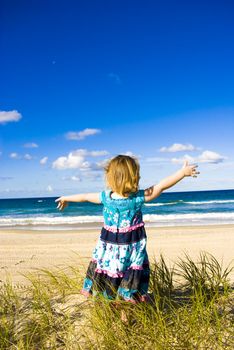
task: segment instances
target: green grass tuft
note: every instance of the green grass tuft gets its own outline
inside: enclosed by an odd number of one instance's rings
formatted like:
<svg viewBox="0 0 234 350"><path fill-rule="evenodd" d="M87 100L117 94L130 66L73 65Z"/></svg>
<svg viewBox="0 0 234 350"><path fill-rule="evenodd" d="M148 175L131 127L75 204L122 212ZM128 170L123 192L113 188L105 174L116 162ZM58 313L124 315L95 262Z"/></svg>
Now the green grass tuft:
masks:
<svg viewBox="0 0 234 350"><path fill-rule="evenodd" d="M212 254L201 252L197 263L187 255L181 259L172 267L168 267L162 255L158 261L151 262L150 303L133 305L129 303L121 301L114 303L101 297L85 301L79 293L82 286L83 278L82 273L76 268L72 266L51 271L44 269L24 276L30 281L30 285L18 289L13 285L9 277L0 287L0 350L7 349L28 350L59 349L74 350L85 349L128 350L139 349L150 350L154 349L158 350L177 349L185 350L204 349L234 349L234 292L229 280L229 276L232 269L229 265L225 270Z"/></svg>

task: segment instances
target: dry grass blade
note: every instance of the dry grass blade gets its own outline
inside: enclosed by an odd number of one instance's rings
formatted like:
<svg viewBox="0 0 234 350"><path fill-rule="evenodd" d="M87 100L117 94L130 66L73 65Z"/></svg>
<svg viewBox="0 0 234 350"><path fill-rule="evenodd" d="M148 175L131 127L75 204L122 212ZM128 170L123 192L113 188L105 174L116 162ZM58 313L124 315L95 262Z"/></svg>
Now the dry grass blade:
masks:
<svg viewBox="0 0 234 350"><path fill-rule="evenodd" d="M214 350L225 349L232 350L234 346L233 328L234 320L233 300L234 296L228 278L231 268L224 269L214 256L202 252L197 263L188 256L178 262L177 269L168 267L162 255L157 262L151 263L151 275L150 290L152 294L151 303L143 303L135 305L122 301L114 308L113 303L100 296L85 302L78 294L83 276L77 268L70 266L63 269L47 270L39 270L34 274L27 275L31 285L20 289L14 288L10 280L0 287L0 350L12 349L23 350L43 349L70 350L85 350L96 349L117 350L154 349L158 350L173 349L210 349ZM179 274L182 280L179 291L175 279ZM123 312L127 319L121 318Z"/></svg>

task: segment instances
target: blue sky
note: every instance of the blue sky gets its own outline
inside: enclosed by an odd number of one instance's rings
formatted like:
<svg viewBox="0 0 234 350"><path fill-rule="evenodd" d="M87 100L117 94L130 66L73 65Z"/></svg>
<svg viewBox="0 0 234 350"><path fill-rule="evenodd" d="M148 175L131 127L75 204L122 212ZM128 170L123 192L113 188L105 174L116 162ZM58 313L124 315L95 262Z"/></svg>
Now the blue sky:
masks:
<svg viewBox="0 0 234 350"><path fill-rule="evenodd" d="M234 92L233 88L234 74L234 5L229 1L128 1L61 1L10 1L2 0L0 14L0 45L1 49L0 66L1 73L0 98L0 198L42 196L55 196L86 191L99 191L104 187L102 167L105 160L117 154L129 152L139 157L142 174L141 186L147 187L179 169L184 158L198 165L201 173L198 179L186 178L170 190L178 191L234 188L234 149L233 144L234 116Z"/></svg>

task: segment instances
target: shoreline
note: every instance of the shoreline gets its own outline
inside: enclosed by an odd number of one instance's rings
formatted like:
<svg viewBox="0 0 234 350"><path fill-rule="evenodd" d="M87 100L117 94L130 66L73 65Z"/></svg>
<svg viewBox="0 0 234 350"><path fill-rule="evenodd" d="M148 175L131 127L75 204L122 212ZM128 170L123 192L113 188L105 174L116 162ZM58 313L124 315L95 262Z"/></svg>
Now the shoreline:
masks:
<svg viewBox="0 0 234 350"><path fill-rule="evenodd" d="M70 232L83 231L81 230L89 231L98 230L102 229L103 223L97 222L93 222L91 223L80 223L79 225L75 224L65 225L44 225L39 226L35 225L21 226L22 225L16 226L0 226L0 235L5 232L40 232L40 233L44 231L48 233L69 231ZM222 228L227 227L234 227L234 223L205 223L207 224L199 223L190 225L186 224L183 225L179 224L162 225L155 223L145 223L146 230L158 229L162 229L191 228L197 229L202 228L218 227Z"/></svg>
<svg viewBox="0 0 234 350"><path fill-rule="evenodd" d="M46 231L40 230L14 230L12 229L0 230L0 279L2 282L6 280L8 273L11 277L14 284L23 283L28 283L22 275L30 272L34 272L38 269L43 268L52 269L65 267L69 265L77 266L85 273L86 268L100 233L100 229L95 229L91 229L62 231L60 230L52 230ZM146 227L147 237L148 237L147 246L148 255L151 262L156 256L156 261L162 253L165 261L172 265L179 259L184 257L186 253L194 259L198 259L200 251L205 251L215 256L219 262L223 262L223 266L226 267L234 258L233 248L234 244L234 225L228 224L221 224L219 225L189 226L159 227ZM234 270L229 277L234 283Z"/></svg>

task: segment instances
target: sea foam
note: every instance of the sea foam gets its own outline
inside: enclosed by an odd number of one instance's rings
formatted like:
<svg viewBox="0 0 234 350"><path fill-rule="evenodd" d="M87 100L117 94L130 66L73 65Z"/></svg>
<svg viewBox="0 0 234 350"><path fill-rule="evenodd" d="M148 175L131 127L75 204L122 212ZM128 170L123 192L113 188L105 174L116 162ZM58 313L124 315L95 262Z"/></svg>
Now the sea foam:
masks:
<svg viewBox="0 0 234 350"><path fill-rule="evenodd" d="M234 213L214 212L212 213L196 213L174 214L145 214L143 217L145 223L165 226L172 225L182 225L205 224L212 224L234 223ZM92 215L88 216L66 216L68 217L44 216L35 217L31 216L22 218L2 217L0 219L0 227L35 226L48 226L52 227L59 226L65 226L80 225L88 223L99 223L99 224L103 222L103 217L98 215Z"/></svg>

